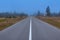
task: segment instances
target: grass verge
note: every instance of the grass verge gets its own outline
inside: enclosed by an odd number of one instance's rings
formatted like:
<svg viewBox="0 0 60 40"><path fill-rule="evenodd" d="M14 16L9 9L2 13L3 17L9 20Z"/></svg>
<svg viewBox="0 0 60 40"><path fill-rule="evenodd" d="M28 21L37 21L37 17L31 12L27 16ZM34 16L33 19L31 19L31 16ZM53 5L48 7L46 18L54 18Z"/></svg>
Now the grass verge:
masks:
<svg viewBox="0 0 60 40"><path fill-rule="evenodd" d="M19 21L20 21L25 18L27 17L21 18L22 17L18 17L16 18L6 18L2 19L1 17L0 22L0 31L16 23Z"/></svg>
<svg viewBox="0 0 60 40"><path fill-rule="evenodd" d="M37 17L38 19L42 20L58 28L60 28L60 22L59 23L60 20L59 17ZM58 20L59 20L59 21Z"/></svg>

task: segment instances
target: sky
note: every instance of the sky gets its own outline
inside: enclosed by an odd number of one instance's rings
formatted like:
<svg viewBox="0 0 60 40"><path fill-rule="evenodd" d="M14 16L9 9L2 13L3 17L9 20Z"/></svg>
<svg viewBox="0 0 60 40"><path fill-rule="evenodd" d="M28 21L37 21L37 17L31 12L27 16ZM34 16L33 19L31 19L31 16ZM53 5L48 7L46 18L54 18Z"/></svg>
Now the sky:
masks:
<svg viewBox="0 0 60 40"><path fill-rule="evenodd" d="M30 14L32 14L38 11L45 13L45 11L47 6L51 6L50 7L51 12L59 12L60 10L60 0L0 0L0 12L15 12L13 11L20 12L24 12Z"/></svg>

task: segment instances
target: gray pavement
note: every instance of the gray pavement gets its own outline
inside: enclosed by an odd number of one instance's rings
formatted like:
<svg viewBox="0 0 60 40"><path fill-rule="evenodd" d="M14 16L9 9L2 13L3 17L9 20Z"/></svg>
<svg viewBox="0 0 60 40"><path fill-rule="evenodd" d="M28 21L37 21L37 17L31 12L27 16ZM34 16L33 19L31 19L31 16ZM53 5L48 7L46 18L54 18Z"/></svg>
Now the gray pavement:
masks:
<svg viewBox="0 0 60 40"><path fill-rule="evenodd" d="M60 40L60 29L57 28L49 24L42 21L35 18L33 18L32 21L32 40Z"/></svg>
<svg viewBox="0 0 60 40"><path fill-rule="evenodd" d="M24 19L24 20L17 23L13 25L8 28L5 29L0 32L0 40L29 40L29 25L30 25L29 21L30 23L29 18L28 18Z"/></svg>
<svg viewBox="0 0 60 40"><path fill-rule="evenodd" d="M49 24L37 19L38 18L31 17L29 17L25 19L7 28L1 31L0 32L0 40L56 40L60 40L60 29L57 28ZM30 38L31 38L32 39L30 39Z"/></svg>

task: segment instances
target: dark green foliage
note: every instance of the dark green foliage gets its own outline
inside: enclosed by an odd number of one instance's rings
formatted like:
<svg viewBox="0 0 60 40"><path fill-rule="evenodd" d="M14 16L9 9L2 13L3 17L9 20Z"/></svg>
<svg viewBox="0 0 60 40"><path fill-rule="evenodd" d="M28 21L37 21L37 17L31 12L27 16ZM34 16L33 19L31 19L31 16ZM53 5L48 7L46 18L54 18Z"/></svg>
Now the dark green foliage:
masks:
<svg viewBox="0 0 60 40"><path fill-rule="evenodd" d="M50 14L50 8L49 5L46 9L47 16L50 16L51 12Z"/></svg>
<svg viewBox="0 0 60 40"><path fill-rule="evenodd" d="M42 16L42 14L39 10L36 15L37 16Z"/></svg>
<svg viewBox="0 0 60 40"><path fill-rule="evenodd" d="M21 13L18 15L23 16L28 16L28 15L24 13Z"/></svg>
<svg viewBox="0 0 60 40"><path fill-rule="evenodd" d="M6 13L0 13L0 18L4 17L5 18L15 18L19 16L21 17L25 16L29 16L27 14L23 13L19 13L13 12L15 13L4 12Z"/></svg>
<svg viewBox="0 0 60 40"><path fill-rule="evenodd" d="M40 11L38 11L37 14L37 16L40 16Z"/></svg>

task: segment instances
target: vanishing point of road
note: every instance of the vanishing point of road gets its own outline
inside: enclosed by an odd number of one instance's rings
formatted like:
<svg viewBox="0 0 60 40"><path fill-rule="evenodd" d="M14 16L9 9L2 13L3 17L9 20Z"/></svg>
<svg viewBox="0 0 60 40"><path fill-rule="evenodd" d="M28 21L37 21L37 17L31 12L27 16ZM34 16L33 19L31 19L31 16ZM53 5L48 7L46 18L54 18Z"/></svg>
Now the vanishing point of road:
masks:
<svg viewBox="0 0 60 40"><path fill-rule="evenodd" d="M1 31L0 32L0 40L60 40L60 29L57 28L49 24L37 19L38 18L31 17L29 17L25 19L7 28Z"/></svg>

